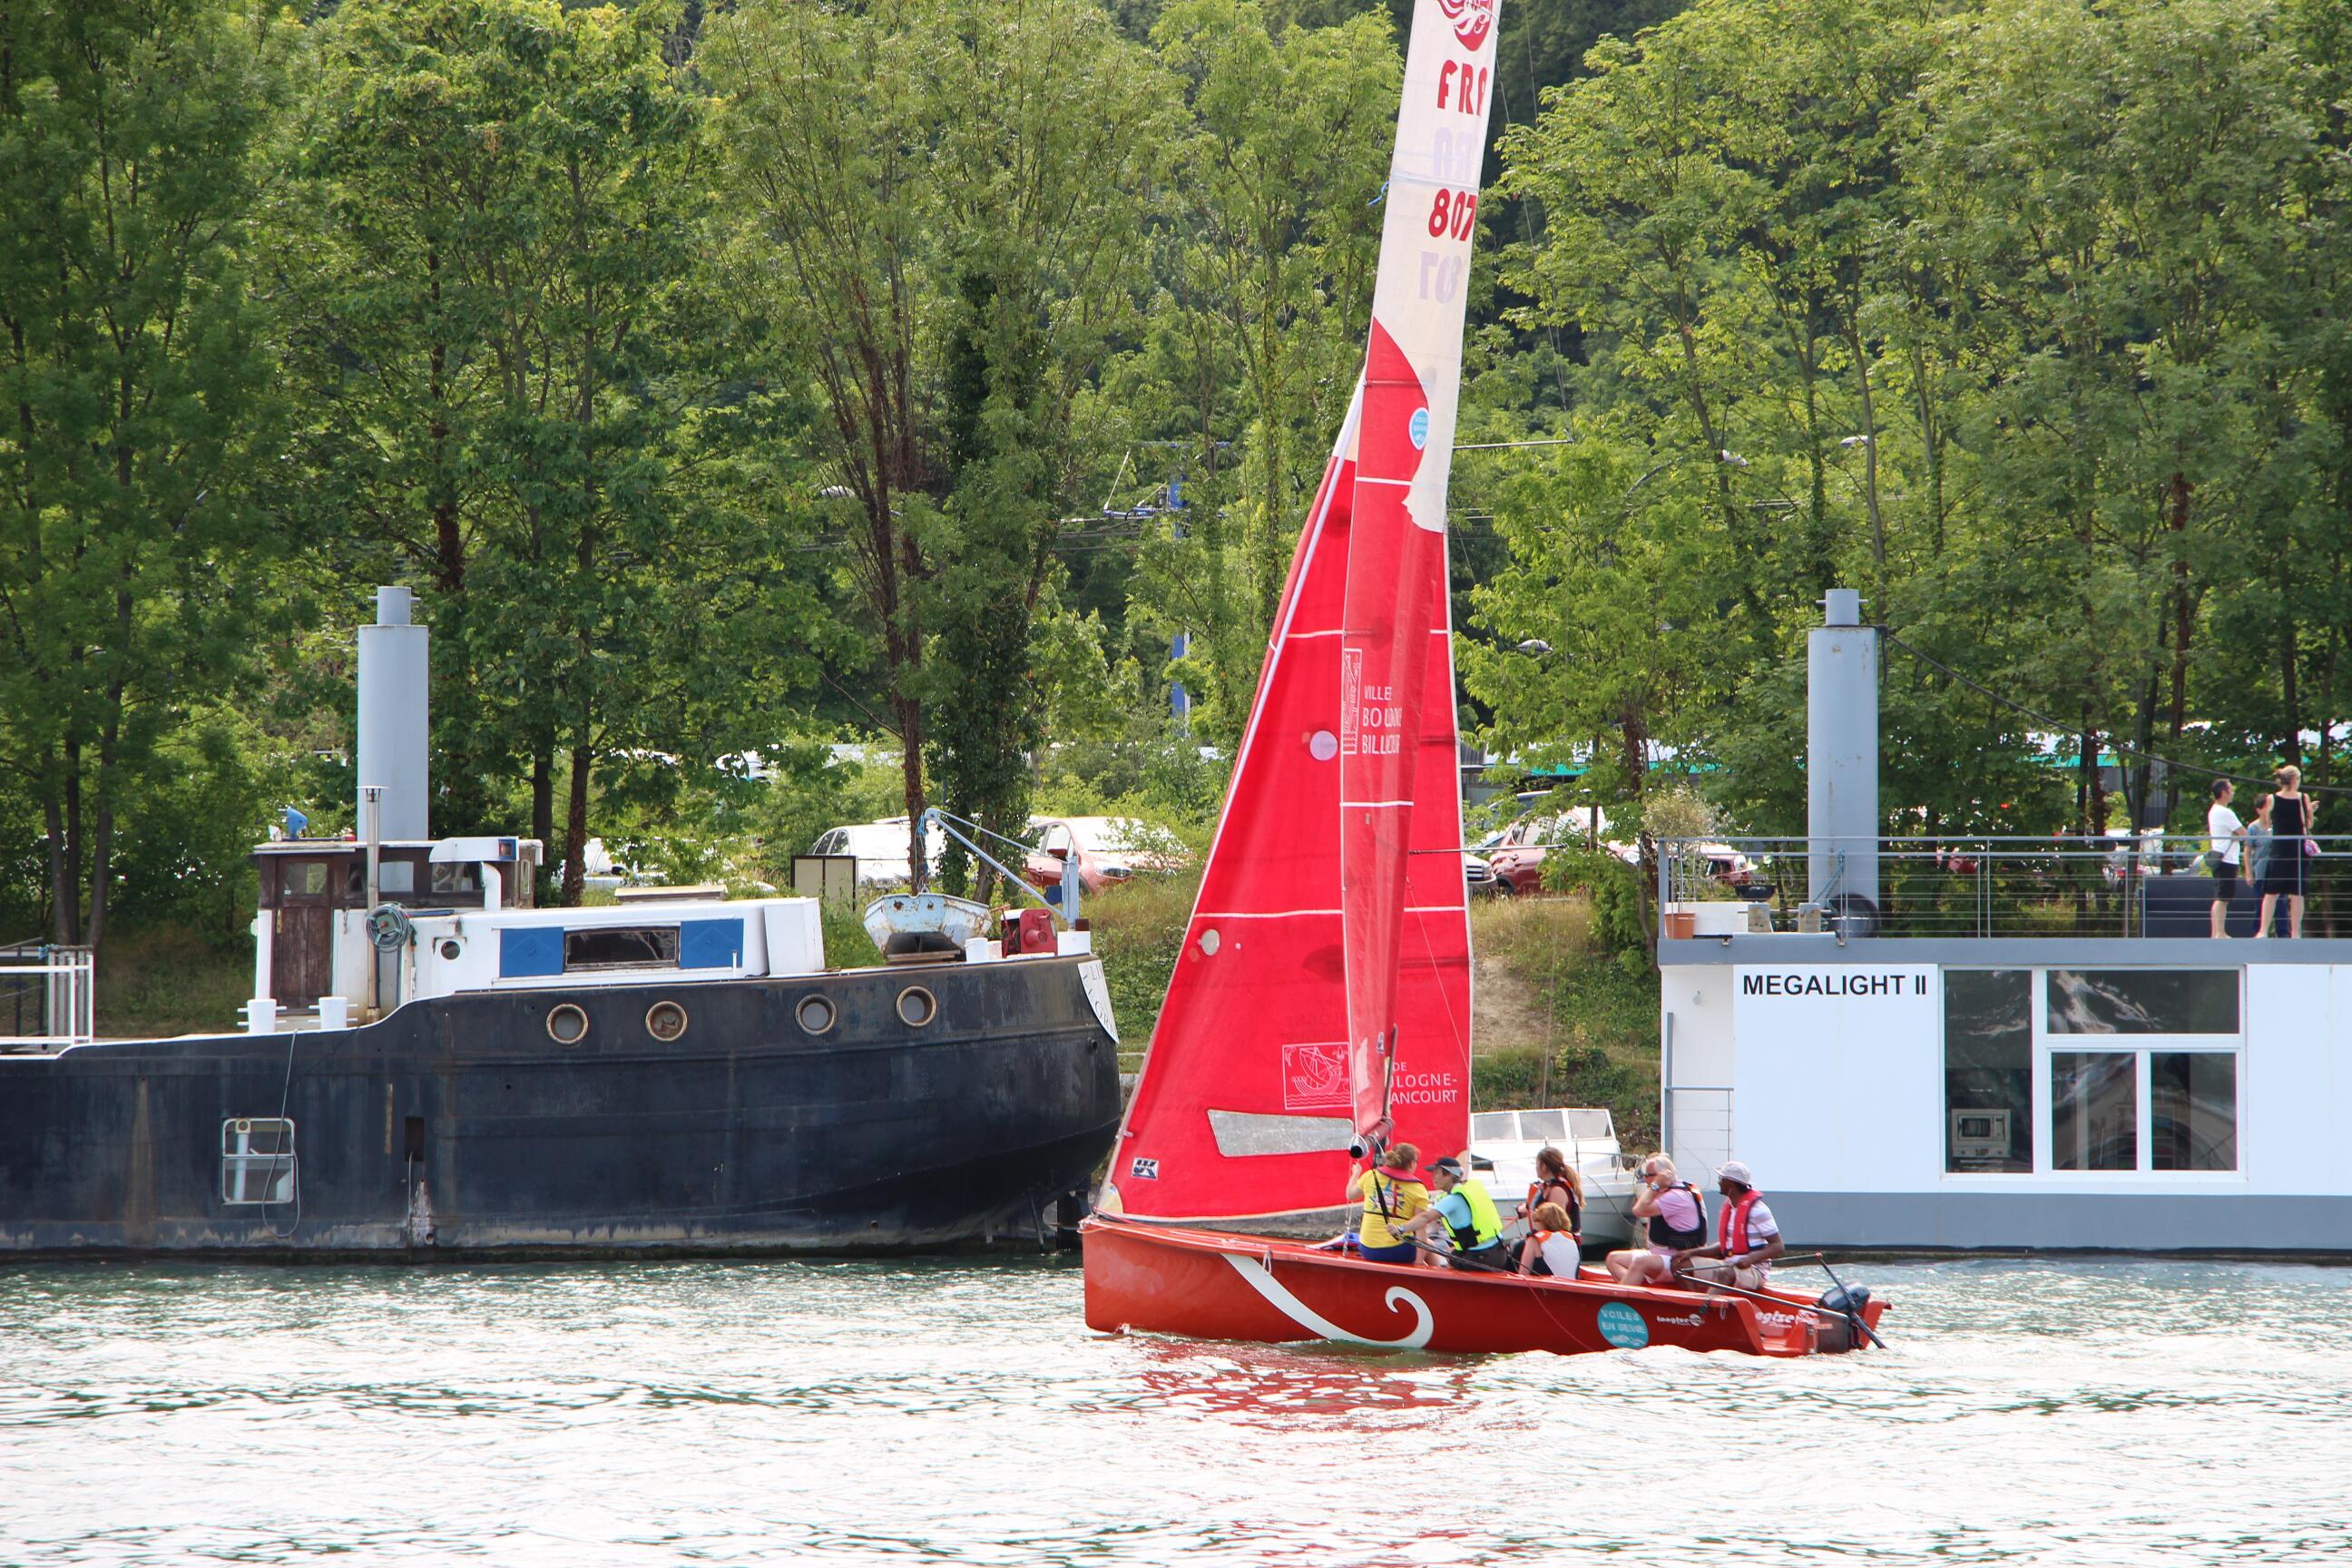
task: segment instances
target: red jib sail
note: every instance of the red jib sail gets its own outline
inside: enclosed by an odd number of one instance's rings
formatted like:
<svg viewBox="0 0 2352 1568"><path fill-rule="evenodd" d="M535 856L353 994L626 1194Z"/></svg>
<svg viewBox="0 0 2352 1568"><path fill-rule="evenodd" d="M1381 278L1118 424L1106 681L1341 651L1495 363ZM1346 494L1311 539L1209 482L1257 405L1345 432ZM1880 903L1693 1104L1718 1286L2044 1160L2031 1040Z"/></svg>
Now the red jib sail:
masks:
<svg viewBox="0 0 2352 1568"><path fill-rule="evenodd" d="M1449 1153L1466 1143L1470 1039L1468 946L1444 524L1458 384L1465 292L1493 56L1493 0L1416 0L1365 372L1301 536L1195 909L1100 1201L1132 1216L1194 1220L1265 1217L1329 1208L1342 1202L1358 1143L1374 1135Z"/></svg>

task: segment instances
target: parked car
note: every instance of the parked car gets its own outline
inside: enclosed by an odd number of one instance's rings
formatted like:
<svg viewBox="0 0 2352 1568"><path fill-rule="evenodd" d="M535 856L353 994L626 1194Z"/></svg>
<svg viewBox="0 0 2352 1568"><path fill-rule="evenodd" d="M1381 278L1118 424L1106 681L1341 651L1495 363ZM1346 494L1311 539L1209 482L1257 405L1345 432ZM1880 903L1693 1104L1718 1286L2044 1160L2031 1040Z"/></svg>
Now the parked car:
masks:
<svg viewBox="0 0 2352 1568"><path fill-rule="evenodd" d="M909 858L910 835L908 817L898 816L868 823L837 826L820 836L809 851L813 855L854 857L857 862L857 882L862 886L885 888L907 885L911 879ZM925 853L929 861L935 866L945 847L945 837L936 827L926 835Z"/></svg>
<svg viewBox="0 0 2352 1568"><path fill-rule="evenodd" d="M1541 890L1543 863L1549 847L1581 843L1591 829L1594 808L1578 807L1564 811L1521 816L1506 828L1490 858L1496 879L1495 892L1504 895L1531 894ZM1605 831L1608 820L1604 814L1599 815L1598 826Z"/></svg>
<svg viewBox="0 0 2352 1568"><path fill-rule="evenodd" d="M1025 837L1030 847L1023 869L1025 879L1044 890L1058 889L1066 860L1076 857L1082 890L1090 893L1140 874L1177 869L1189 862L1191 855L1168 829L1129 817L1076 816L1058 818L1032 818Z"/></svg>
<svg viewBox="0 0 2352 1568"><path fill-rule="evenodd" d="M1471 897L1497 891L1495 873L1489 861L1479 856L1466 853L1463 855L1466 891Z"/></svg>

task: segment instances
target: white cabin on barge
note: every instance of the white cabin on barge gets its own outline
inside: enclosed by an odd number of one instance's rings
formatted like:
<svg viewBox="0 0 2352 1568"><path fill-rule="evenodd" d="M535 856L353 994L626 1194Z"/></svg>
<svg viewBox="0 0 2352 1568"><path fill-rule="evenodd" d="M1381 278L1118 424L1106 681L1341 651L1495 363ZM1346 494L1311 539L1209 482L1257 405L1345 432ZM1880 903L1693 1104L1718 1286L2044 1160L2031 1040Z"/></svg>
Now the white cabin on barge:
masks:
<svg viewBox="0 0 2352 1568"><path fill-rule="evenodd" d="M2242 889L2224 939L2206 933L2214 882L2194 866L2201 840L1882 839L1876 801L1875 632L1860 625L1851 594L1832 594L1830 625L1812 635L1809 836L1738 845L1759 868L1759 884L1727 900L1694 847L1667 844L1660 943L1662 1127L1668 1150L1693 1180L1736 1156L1754 1169L1795 1246L1895 1250L2047 1249L2352 1254L2352 1168L2339 1155L2352 1130L2352 939L2332 935L2338 892L2352 896L2352 840L2321 837L2302 858L2311 899L2303 939L2252 938L2258 904Z"/></svg>

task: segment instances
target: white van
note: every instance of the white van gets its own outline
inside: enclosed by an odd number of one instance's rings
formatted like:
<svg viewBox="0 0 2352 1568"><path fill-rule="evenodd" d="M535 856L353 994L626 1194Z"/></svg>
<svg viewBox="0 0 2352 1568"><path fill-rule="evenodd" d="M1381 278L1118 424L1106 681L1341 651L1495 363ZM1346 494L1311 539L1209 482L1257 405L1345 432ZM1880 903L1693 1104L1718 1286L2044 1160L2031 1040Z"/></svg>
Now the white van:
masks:
<svg viewBox="0 0 2352 1568"><path fill-rule="evenodd" d="M900 816L867 823L838 826L822 834L810 849L811 855L853 857L857 860L857 880L861 887L893 888L910 884L908 818ZM936 826L926 835L925 852L928 862L935 866L945 850L945 837Z"/></svg>

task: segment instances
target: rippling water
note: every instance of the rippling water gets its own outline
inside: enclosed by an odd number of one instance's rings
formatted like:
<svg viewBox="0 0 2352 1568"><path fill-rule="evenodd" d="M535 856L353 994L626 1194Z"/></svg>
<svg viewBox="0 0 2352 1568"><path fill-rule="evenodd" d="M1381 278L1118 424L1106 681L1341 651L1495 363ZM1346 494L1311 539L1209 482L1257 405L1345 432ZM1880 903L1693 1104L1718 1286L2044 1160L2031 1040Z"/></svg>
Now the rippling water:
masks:
<svg viewBox="0 0 2352 1568"><path fill-rule="evenodd" d="M1618 1555L1648 1563L2205 1563L2305 1560L2352 1551L2345 1462L2352 1458L2352 1271L2235 1265L1949 1263L1854 1269L1894 1299L1887 1352L1780 1363L1663 1350L1580 1357L1454 1358L1096 1337L1080 1321L1080 1276L1071 1266L776 1263L445 1269L73 1267L0 1272L0 1559L8 1563L448 1561L581 1564L770 1561L803 1563L1436 1564Z"/></svg>

